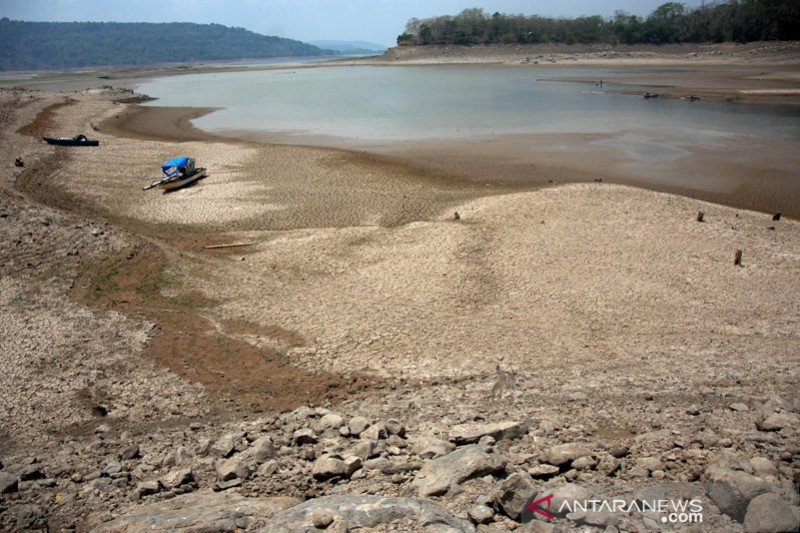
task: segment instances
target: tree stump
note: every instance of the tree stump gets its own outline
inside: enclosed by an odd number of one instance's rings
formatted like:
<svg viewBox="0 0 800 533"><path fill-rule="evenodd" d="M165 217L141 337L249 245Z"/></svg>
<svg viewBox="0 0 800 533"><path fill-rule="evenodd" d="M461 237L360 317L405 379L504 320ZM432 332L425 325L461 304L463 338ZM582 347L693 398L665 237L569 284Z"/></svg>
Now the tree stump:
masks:
<svg viewBox="0 0 800 533"><path fill-rule="evenodd" d="M737 266L742 266L742 253L743 253L741 249L737 249L735 255L734 265Z"/></svg>

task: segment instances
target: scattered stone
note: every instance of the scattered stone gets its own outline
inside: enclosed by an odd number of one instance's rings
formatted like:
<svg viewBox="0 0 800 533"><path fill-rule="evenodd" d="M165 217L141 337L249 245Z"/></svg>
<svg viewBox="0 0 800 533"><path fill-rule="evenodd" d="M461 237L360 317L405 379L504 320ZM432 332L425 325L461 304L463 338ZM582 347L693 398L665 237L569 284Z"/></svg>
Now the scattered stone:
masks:
<svg viewBox="0 0 800 533"><path fill-rule="evenodd" d="M779 431L786 427L798 427L800 419L797 414L789 413L774 413L766 418L761 424L759 428L762 431Z"/></svg>
<svg viewBox="0 0 800 533"><path fill-rule="evenodd" d="M760 457L756 457L749 459L756 476L761 478L770 477L778 478L780 474L773 462L766 458Z"/></svg>
<svg viewBox="0 0 800 533"><path fill-rule="evenodd" d="M349 456L344 459L345 470L345 474L348 478L351 476L362 467L362 462L360 458L355 456Z"/></svg>
<svg viewBox="0 0 800 533"><path fill-rule="evenodd" d="M236 478L226 481L221 481L217 482L212 485L212 490L215 492L219 492L224 491L240 486L244 481L240 478Z"/></svg>
<svg viewBox="0 0 800 533"><path fill-rule="evenodd" d="M235 435L231 434L221 436L210 448L211 453L219 457L228 457L233 453L237 439Z"/></svg>
<svg viewBox="0 0 800 533"><path fill-rule="evenodd" d="M556 475L560 472L560 469L556 466L548 464L539 464L532 467L527 470L528 474L535 478L543 479L547 479Z"/></svg>
<svg viewBox="0 0 800 533"><path fill-rule="evenodd" d="M570 502L570 506L574 500L580 501L589 500L597 496L592 494L589 490L575 483L568 483L566 484L558 485L550 489L544 489L536 496L540 498L547 495L552 494L553 496L550 501L551 505L549 512L554 516L563 517L570 512L567 506L561 505L566 501Z"/></svg>
<svg viewBox="0 0 800 533"><path fill-rule="evenodd" d="M162 477L159 481L165 489L170 490L193 481L192 471L189 469L180 469L171 471Z"/></svg>
<svg viewBox="0 0 800 533"><path fill-rule="evenodd" d="M486 524L490 522L494 518L495 514L494 510L487 506L482 504L477 504L470 508L468 515L470 519L474 522L478 524Z"/></svg>
<svg viewBox="0 0 800 533"><path fill-rule="evenodd" d="M337 477L347 477L347 467L344 461L336 457L324 456L316 460L313 465L312 474L315 479L322 481Z"/></svg>
<svg viewBox="0 0 800 533"><path fill-rule="evenodd" d="M217 474L217 479L220 481L227 481L238 478L244 480L250 476L251 470L247 457L243 457L239 454L228 459L218 461L215 467Z"/></svg>
<svg viewBox="0 0 800 533"><path fill-rule="evenodd" d="M159 502L142 506L130 514L106 523L94 529L94 533L116 533L142 531L223 531L248 530L263 524L279 512L298 504L299 500L289 497L271 497L249 498L237 494L203 491L184 495Z"/></svg>
<svg viewBox="0 0 800 533"><path fill-rule="evenodd" d="M749 503L744 521L745 531L749 533L763 533L797 531L800 526L800 522L793 512L791 506L775 493L767 493L756 497Z"/></svg>
<svg viewBox="0 0 800 533"><path fill-rule="evenodd" d="M473 444L478 442L485 436L491 437L496 441L503 439L509 440L519 438L527 434L528 428L524 423L507 421L491 424L465 424L452 427L450 431L450 440L459 446L467 444Z"/></svg>
<svg viewBox="0 0 800 533"><path fill-rule="evenodd" d="M455 449L455 445L444 440L431 436L423 435L413 440L411 449L413 453L424 459L432 459L450 453Z"/></svg>
<svg viewBox="0 0 800 533"><path fill-rule="evenodd" d="M572 468L578 470L589 470L594 468L597 464L596 460L589 456L582 456L572 462L571 465Z"/></svg>
<svg viewBox="0 0 800 533"><path fill-rule="evenodd" d="M319 432L323 432L329 430L337 430L346 424L343 417L334 413L327 413L318 420L313 426L314 429Z"/></svg>
<svg viewBox="0 0 800 533"><path fill-rule="evenodd" d="M161 484L157 481L144 481L137 484L135 491L135 499L141 499L142 497L158 493L161 489Z"/></svg>
<svg viewBox="0 0 800 533"><path fill-rule="evenodd" d="M745 412L749 410L748 406L746 404L742 403L733 403L728 407L732 410L736 412Z"/></svg>
<svg viewBox="0 0 800 533"><path fill-rule="evenodd" d="M396 435L402 438L405 437L406 429L404 425L399 421L394 419L390 419L385 422L384 426L387 436Z"/></svg>
<svg viewBox="0 0 800 533"><path fill-rule="evenodd" d="M686 411L686 413L692 416L698 416L701 412L700 408L695 405L691 405Z"/></svg>
<svg viewBox="0 0 800 533"><path fill-rule="evenodd" d="M629 447L625 444L615 444L609 448L609 452L612 457L619 459L624 457L628 455L630 451Z"/></svg>
<svg viewBox="0 0 800 533"><path fill-rule="evenodd" d="M46 476L40 464L31 464L33 465L28 465L19 470L18 475L20 481L29 481L33 480L44 479Z"/></svg>
<svg viewBox="0 0 800 533"><path fill-rule="evenodd" d="M257 471L258 476L261 477L266 478L271 476L277 472L279 467L278 462L274 460L270 460L260 465Z"/></svg>
<svg viewBox="0 0 800 533"><path fill-rule="evenodd" d="M425 463L412 483L418 490L419 496L428 496L444 494L453 487L470 478L504 471L506 464L505 458L496 453L490 453L492 449L481 445L473 444L458 449L451 453Z"/></svg>
<svg viewBox="0 0 800 533"><path fill-rule="evenodd" d="M567 464L583 456L589 455L590 453L586 446L581 443L568 443L554 446L547 452L547 463L558 466Z"/></svg>
<svg viewBox="0 0 800 533"><path fill-rule="evenodd" d="M373 452L375 445L373 441L369 440L361 440L351 447L348 453L350 455L357 457L363 461L367 461L373 454Z"/></svg>
<svg viewBox="0 0 800 533"><path fill-rule="evenodd" d="M275 447L273 441L270 436L263 436L254 441L252 445L253 457L258 465L275 456Z"/></svg>
<svg viewBox="0 0 800 533"><path fill-rule="evenodd" d="M317 444L317 438L313 430L309 428L304 428L298 430L293 433L292 440L293 443L298 446L306 444Z"/></svg>
<svg viewBox="0 0 800 533"><path fill-rule="evenodd" d="M386 497L367 495L356 496L348 495L338 495L312 499L277 514L261 531L265 533L283 533L287 531L303 530L313 526L314 517L325 513L334 518L328 527L339 527L341 531L367 530L403 520L411 520L409 530L443 531L471 533L476 530L468 521L459 519L443 508L430 501L412 498Z"/></svg>
<svg viewBox="0 0 800 533"><path fill-rule="evenodd" d="M351 435L358 436L366 430L370 426L370 422L367 418L360 416L355 416L349 421L348 426L349 432Z"/></svg>
<svg viewBox="0 0 800 533"><path fill-rule="evenodd" d="M504 514L514 520L518 521L526 504L535 496L537 492L532 479L527 473L514 473L502 482L499 489L497 504Z"/></svg>
<svg viewBox="0 0 800 533"><path fill-rule="evenodd" d="M127 447L122 451L120 455L123 460L130 460L138 457L140 450L138 444L134 444Z"/></svg>

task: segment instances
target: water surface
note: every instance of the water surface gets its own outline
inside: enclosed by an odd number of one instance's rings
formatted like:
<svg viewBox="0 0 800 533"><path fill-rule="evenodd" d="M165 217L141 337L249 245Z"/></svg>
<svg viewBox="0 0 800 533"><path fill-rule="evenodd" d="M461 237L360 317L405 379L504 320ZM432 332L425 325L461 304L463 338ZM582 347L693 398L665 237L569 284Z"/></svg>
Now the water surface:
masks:
<svg viewBox="0 0 800 533"><path fill-rule="evenodd" d="M509 134L558 133L609 133L633 130L651 131L655 129L672 137L690 136L711 146L732 134L800 140L800 122L797 114L773 108L717 103L641 98L605 92L593 84L543 81L539 78L559 76L594 77L599 80L610 75L610 71L553 69L434 67L321 67L163 77L137 89L159 99L151 105L213 107L225 108L195 121L196 126L212 132L251 131L327 136L362 144L401 140L439 139Z"/></svg>

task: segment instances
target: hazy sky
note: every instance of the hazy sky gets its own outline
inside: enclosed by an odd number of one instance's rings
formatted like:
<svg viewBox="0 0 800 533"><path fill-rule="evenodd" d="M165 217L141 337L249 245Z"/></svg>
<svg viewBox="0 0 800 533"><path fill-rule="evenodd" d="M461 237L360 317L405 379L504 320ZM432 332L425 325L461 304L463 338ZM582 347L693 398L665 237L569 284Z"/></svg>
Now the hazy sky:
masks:
<svg viewBox="0 0 800 533"><path fill-rule="evenodd" d="M610 15L618 8L639 15L646 15L667 0L361 0L0 0L0 16L17 20L40 21L197 22L242 27L259 33L307 41L322 39L361 40L392 46L410 18L459 13L464 8L481 7L487 12L538 14L549 16ZM701 0L685 0L687 6L697 6Z"/></svg>

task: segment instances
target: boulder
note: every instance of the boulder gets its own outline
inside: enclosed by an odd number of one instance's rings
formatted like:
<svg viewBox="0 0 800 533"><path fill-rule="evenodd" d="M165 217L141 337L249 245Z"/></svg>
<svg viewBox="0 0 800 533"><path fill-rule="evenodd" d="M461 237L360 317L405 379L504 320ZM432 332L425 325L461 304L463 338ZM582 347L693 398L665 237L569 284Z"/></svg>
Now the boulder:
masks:
<svg viewBox="0 0 800 533"><path fill-rule="evenodd" d="M260 532L265 533L283 533L287 531L303 531L313 527L315 522L324 516L329 527L339 531L364 530L374 529L401 520L410 520L414 522L413 530L440 531L472 533L476 530L469 522L457 518L448 511L431 501L413 498L387 497L368 495L357 496L347 495L337 495L313 499L279 513Z"/></svg>
<svg viewBox="0 0 800 533"><path fill-rule="evenodd" d="M94 529L95 533L130 533L142 531L208 531L231 532L244 529L248 530L262 527L276 514L299 503L297 499L289 497L248 498L235 494L222 492L218 493L202 491L139 507L131 514L117 518Z"/></svg>
<svg viewBox="0 0 800 533"><path fill-rule="evenodd" d="M793 512L791 506L775 493L767 493L756 497L749 503L744 521L745 531L749 533L766 533L796 531L800 528L800 522Z"/></svg>
<svg viewBox="0 0 800 533"><path fill-rule="evenodd" d="M707 479L710 483L707 490L708 496L719 509L734 520L741 523L744 519L746 511L751 500L760 495L770 491L770 484L743 471L726 469L714 465L707 470Z"/></svg>
<svg viewBox="0 0 800 533"><path fill-rule="evenodd" d="M471 478L488 474L504 471L507 462L505 458L488 447L482 445L474 444L460 448L453 452L423 464L412 484L417 488L419 496L427 496L444 494L453 487Z"/></svg>

